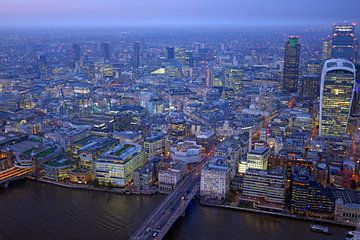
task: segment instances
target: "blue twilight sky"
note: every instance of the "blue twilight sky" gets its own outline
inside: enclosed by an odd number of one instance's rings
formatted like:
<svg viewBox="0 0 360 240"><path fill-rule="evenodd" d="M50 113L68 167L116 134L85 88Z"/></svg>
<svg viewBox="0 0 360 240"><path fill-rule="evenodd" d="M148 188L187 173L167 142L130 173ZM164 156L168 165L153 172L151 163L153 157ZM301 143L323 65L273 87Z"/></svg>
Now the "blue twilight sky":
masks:
<svg viewBox="0 0 360 240"><path fill-rule="evenodd" d="M126 25L171 25L175 24L190 25L221 25L225 24L246 25L323 25L335 22L360 22L360 0L0 0L0 25Z"/></svg>

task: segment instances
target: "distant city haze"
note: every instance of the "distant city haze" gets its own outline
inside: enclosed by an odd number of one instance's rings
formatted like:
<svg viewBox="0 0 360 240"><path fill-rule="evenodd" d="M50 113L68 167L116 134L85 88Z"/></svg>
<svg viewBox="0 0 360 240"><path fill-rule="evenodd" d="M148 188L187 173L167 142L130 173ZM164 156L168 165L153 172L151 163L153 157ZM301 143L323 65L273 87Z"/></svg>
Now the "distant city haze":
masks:
<svg viewBox="0 0 360 240"><path fill-rule="evenodd" d="M307 25L312 26L330 24L334 22L354 21L359 23L360 17L359 11L360 7L360 0L306 0L302 1L278 0L179 0L61 0L0 0L0 26L91 26L95 25L104 26L134 26L139 25L143 26L164 25L231 25L252 26L261 25L265 26L290 25Z"/></svg>

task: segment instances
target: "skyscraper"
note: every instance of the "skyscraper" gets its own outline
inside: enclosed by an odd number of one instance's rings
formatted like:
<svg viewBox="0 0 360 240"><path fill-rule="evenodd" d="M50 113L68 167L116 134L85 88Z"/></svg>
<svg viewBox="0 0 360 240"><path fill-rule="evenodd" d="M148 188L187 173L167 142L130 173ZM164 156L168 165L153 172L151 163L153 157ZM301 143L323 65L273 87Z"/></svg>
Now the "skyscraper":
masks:
<svg viewBox="0 0 360 240"><path fill-rule="evenodd" d="M80 45L76 43L74 43L73 45L72 43L72 48L74 61L80 61L81 53Z"/></svg>
<svg viewBox="0 0 360 240"><path fill-rule="evenodd" d="M300 81L301 83L301 96L312 100L316 100L319 96L320 84L320 75L308 74L307 75L303 75Z"/></svg>
<svg viewBox="0 0 360 240"><path fill-rule="evenodd" d="M322 135L339 136L347 132L347 125L351 107L355 82L355 68L352 62L342 59L330 59L325 62L322 71L320 91L320 121L319 134Z"/></svg>
<svg viewBox="0 0 360 240"><path fill-rule="evenodd" d="M323 39L322 54L322 58L323 60L327 60L331 58L331 53L332 49L331 44L331 38L329 37L327 37Z"/></svg>
<svg viewBox="0 0 360 240"><path fill-rule="evenodd" d="M193 67L194 65L194 61L193 52L191 51L186 51L185 54L185 59L186 65L190 66L188 67Z"/></svg>
<svg viewBox="0 0 360 240"><path fill-rule="evenodd" d="M355 64L356 74L356 79L355 83L353 99L352 103L351 116L356 117L360 117L360 64Z"/></svg>
<svg viewBox="0 0 360 240"><path fill-rule="evenodd" d="M101 45L101 53L104 60L109 60L110 58L110 43L108 42L102 42Z"/></svg>
<svg viewBox="0 0 360 240"><path fill-rule="evenodd" d="M300 46L298 37L290 36L288 40L285 45L284 69L283 76L283 91L290 93L294 93L297 92L298 86L299 69L300 51Z"/></svg>
<svg viewBox="0 0 360 240"><path fill-rule="evenodd" d="M174 47L168 47L167 46L166 51L167 56L166 56L168 60L175 59L175 51Z"/></svg>
<svg viewBox="0 0 360 240"><path fill-rule="evenodd" d="M331 55L333 58L337 58L346 59L350 61L353 61L355 56L355 25L353 24L335 24L333 28L332 47L332 51Z"/></svg>
<svg viewBox="0 0 360 240"><path fill-rule="evenodd" d="M140 51L140 44L141 43L137 42L133 44L133 48L132 61L132 67L136 69L138 69L140 65L140 61L141 59L140 54L141 56Z"/></svg>

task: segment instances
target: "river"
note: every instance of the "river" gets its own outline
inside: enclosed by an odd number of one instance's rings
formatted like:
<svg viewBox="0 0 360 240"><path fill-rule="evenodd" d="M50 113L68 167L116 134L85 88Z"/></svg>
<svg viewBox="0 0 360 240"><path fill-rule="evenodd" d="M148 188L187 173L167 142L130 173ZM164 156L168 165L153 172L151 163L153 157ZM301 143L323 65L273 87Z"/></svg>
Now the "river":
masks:
<svg viewBox="0 0 360 240"><path fill-rule="evenodd" d="M131 234L164 197L163 195L146 196L122 195L71 189L25 180L11 184L7 190L0 190L0 240L12 240L25 239L29 240L86 239L112 239L123 240L128 239ZM331 226L334 235L328 236L311 232L309 228L310 222L300 221L263 215L202 206L197 203L192 203L186 211L186 215L178 220L167 235L166 239L184 240L201 239L255 239L263 240L274 239L278 240L343 239L348 229L340 227Z"/></svg>

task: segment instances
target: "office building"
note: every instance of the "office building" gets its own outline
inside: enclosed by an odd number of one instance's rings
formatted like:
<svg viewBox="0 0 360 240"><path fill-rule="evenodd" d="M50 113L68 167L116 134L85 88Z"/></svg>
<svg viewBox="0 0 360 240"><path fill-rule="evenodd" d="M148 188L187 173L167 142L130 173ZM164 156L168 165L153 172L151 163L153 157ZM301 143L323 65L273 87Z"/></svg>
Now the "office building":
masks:
<svg viewBox="0 0 360 240"><path fill-rule="evenodd" d="M296 93L298 89L299 68L300 56L300 50L301 44L300 46L298 37L290 36L288 40L285 45L284 69L283 72L283 91L289 93Z"/></svg>
<svg viewBox="0 0 360 240"><path fill-rule="evenodd" d="M72 43L73 59L75 62L80 61L81 56L81 52L80 45L76 43L74 43L73 45Z"/></svg>
<svg viewBox="0 0 360 240"><path fill-rule="evenodd" d="M331 38L329 37L323 39L322 52L322 60L325 61L329 59L331 59L332 47L331 42Z"/></svg>
<svg viewBox="0 0 360 240"><path fill-rule="evenodd" d="M166 152L168 151L166 134L162 132L151 132L145 137L144 142L144 148L148 155L149 159L154 156L165 156Z"/></svg>
<svg viewBox="0 0 360 240"><path fill-rule="evenodd" d="M319 130L319 135L328 135L339 136L347 131L348 118L350 113L355 83L355 66L349 61L341 59L332 59L325 62L323 69L321 78L320 97L320 114L319 119L320 123Z"/></svg>
<svg viewBox="0 0 360 240"><path fill-rule="evenodd" d="M121 143L107 151L102 154L94 163L95 175L101 185L109 185L119 187L123 187L127 185L132 179L134 170L144 165L146 161L146 154L140 145L135 144L131 143Z"/></svg>
<svg viewBox="0 0 360 240"><path fill-rule="evenodd" d="M265 201L265 203L271 203L280 204L276 207L281 209L284 207L285 201L285 188L286 176L285 171L282 167L278 167L270 170L248 169L245 174L244 177L242 196L242 198L252 201L258 202Z"/></svg>
<svg viewBox="0 0 360 240"><path fill-rule="evenodd" d="M158 173L158 181L159 185L158 186L159 192L164 193L168 193L175 189L182 179L184 177L186 169L186 165L179 162L172 162L170 166L164 169L160 169Z"/></svg>
<svg viewBox="0 0 360 240"><path fill-rule="evenodd" d="M230 183L230 170L227 163L225 157L217 156L212 158L205 168L203 168L201 172L200 189L200 196L205 200L211 200L220 201L225 199L226 194L229 189Z"/></svg>
<svg viewBox="0 0 360 240"><path fill-rule="evenodd" d="M291 182L291 209L292 213L293 213L301 215L305 215L306 214L307 206L307 198L308 190L310 183L310 174L307 168L303 167L296 166L292 167Z"/></svg>
<svg viewBox="0 0 360 240"><path fill-rule="evenodd" d="M132 66L134 69L138 69L140 67L141 55L140 44L141 43L137 42L133 44L132 55Z"/></svg>
<svg viewBox="0 0 360 240"><path fill-rule="evenodd" d="M306 64L306 74L313 75L319 75L321 74L322 66L322 60L316 59L310 59Z"/></svg>
<svg viewBox="0 0 360 240"><path fill-rule="evenodd" d="M168 60L175 59L175 51L174 47L166 47L166 59Z"/></svg>
<svg viewBox="0 0 360 240"><path fill-rule="evenodd" d="M247 169L255 169L266 170L268 165L268 160L270 153L270 149L265 147L259 147L259 148L252 150L251 151L247 153Z"/></svg>
<svg viewBox="0 0 360 240"><path fill-rule="evenodd" d="M225 79L224 86L232 89L236 95L237 94L240 93L243 76L243 72L240 68L234 67L230 67L232 68L227 68L225 71Z"/></svg>
<svg viewBox="0 0 360 240"><path fill-rule="evenodd" d="M355 25L353 24L336 24L333 26L332 47L332 52L331 54L332 58L346 59L350 61L354 61L355 53Z"/></svg>
<svg viewBox="0 0 360 240"><path fill-rule="evenodd" d="M108 42L102 42L101 45L100 44L102 58L106 61L110 60L110 43Z"/></svg>
<svg viewBox="0 0 360 240"><path fill-rule="evenodd" d="M186 51L185 54L185 65L190 66L188 67L193 67L194 65L194 61L193 52L189 51Z"/></svg>
<svg viewBox="0 0 360 240"><path fill-rule="evenodd" d="M319 96L320 98L320 86L321 78L320 74L316 75L306 75L302 76L301 81L301 96L305 98L307 98L311 100L316 100Z"/></svg>
<svg viewBox="0 0 360 240"><path fill-rule="evenodd" d="M183 141L185 142L180 142L175 144L170 147L170 152L172 160L179 161L185 164L196 163L200 162L202 158L202 146L195 143L197 142L193 141Z"/></svg>
<svg viewBox="0 0 360 240"><path fill-rule="evenodd" d="M311 178L308 169L303 167L296 166L292 168L291 195L291 211L293 214L310 216L315 217L327 218L331 218L334 211L335 206L335 202L332 194L330 189L325 188L313 180Z"/></svg>

